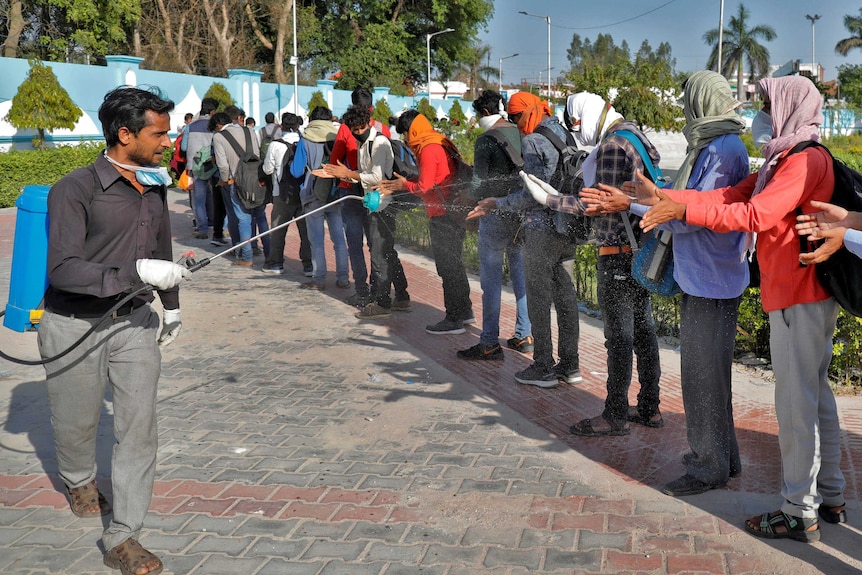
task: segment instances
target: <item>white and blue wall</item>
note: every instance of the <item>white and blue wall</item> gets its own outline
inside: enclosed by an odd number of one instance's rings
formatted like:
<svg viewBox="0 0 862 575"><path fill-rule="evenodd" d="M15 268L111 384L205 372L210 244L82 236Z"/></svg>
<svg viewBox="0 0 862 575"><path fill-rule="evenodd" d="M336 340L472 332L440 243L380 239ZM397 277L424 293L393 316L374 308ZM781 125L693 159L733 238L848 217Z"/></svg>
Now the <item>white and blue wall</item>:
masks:
<svg viewBox="0 0 862 575"><path fill-rule="evenodd" d="M299 115L306 116L305 107L315 91L320 91L335 115L339 116L351 105L350 90L336 90L334 81L320 80L313 86L299 85L295 95L293 84L276 84L261 81L262 72L239 69L229 70L227 78L184 74L140 69L143 59L130 56L115 55L106 57L107 66L45 62L53 71L60 83L83 113L72 130L61 129L45 135L49 145L103 140L97 112L105 94L112 89L124 85L145 87L156 86L177 105L170 119L173 131L182 126L185 113L198 113L203 96L214 82L218 82L225 86L239 107L261 125L266 112L273 112L279 119L282 113L298 111ZM0 84L0 150L31 148L35 130L18 130L4 120L19 86L26 78L29 71L29 63L26 59L0 58L0 77L5 78ZM388 87L374 87L374 102L384 98L395 115L404 110L414 108L425 94L408 97L390 95ZM430 101L441 117L446 114L456 99L451 97L444 99L434 99ZM470 106L461 106L468 115Z"/></svg>

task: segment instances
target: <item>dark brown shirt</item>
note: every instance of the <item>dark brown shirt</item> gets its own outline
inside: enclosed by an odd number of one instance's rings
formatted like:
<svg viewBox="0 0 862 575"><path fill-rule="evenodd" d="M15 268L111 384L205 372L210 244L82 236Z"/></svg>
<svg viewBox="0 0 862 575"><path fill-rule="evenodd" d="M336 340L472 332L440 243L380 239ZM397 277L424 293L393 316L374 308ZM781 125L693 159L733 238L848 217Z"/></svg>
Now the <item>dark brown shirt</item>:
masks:
<svg viewBox="0 0 862 575"><path fill-rule="evenodd" d="M172 260L171 235L169 213L161 186L148 187L142 194L114 167L101 154L94 164L71 172L52 187L48 196L49 233L48 270L49 287L46 296L45 306L48 310L66 314L102 313L108 310L121 298L144 285L136 271L136 260L152 258ZM158 293L165 309L179 309L178 287ZM137 297L138 304L153 301L153 293L147 292Z"/></svg>

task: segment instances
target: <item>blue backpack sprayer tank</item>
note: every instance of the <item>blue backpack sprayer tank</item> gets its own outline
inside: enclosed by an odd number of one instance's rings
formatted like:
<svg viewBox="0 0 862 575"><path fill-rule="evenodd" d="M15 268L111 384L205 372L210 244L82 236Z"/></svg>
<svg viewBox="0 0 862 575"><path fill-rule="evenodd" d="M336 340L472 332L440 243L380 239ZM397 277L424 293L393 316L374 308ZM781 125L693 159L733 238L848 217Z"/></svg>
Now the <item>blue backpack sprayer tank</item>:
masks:
<svg viewBox="0 0 862 575"><path fill-rule="evenodd" d="M26 186L16 202L17 212L11 277L8 302L4 311L0 313L4 318L3 323L5 327L21 332L36 329L42 314L40 306L48 285L47 264L48 242L48 219L47 200L50 187L32 185ZM215 260L253 241L343 201L360 200L369 211L374 212L384 209L389 203L392 197L376 191L369 191L362 197L352 195L343 197L299 216L210 257L196 262L191 254L182 256L181 260L193 273ZM0 351L1 358L24 365L42 365L63 357L79 345L115 311L139 294L155 289L150 286L144 286L121 299L75 343L55 356L39 360L30 360L12 357Z"/></svg>
<svg viewBox="0 0 862 575"><path fill-rule="evenodd" d="M49 186L31 185L25 187L16 202L17 211L10 285L3 323L5 327L16 331L23 332L37 327L42 314L39 307L48 285L47 271L48 227L47 201Z"/></svg>

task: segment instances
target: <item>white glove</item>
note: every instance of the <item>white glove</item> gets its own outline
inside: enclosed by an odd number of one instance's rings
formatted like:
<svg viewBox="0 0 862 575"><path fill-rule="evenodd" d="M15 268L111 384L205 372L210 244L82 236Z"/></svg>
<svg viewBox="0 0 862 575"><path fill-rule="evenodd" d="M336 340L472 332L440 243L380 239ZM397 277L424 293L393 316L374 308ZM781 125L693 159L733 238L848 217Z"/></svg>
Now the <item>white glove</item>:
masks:
<svg viewBox="0 0 862 575"><path fill-rule="evenodd" d="M165 290L177 286L183 279L191 278L191 271L180 265L165 260L157 259L140 259L136 261L136 269L139 276L142 281L160 290Z"/></svg>
<svg viewBox="0 0 862 575"><path fill-rule="evenodd" d="M175 310L164 310L162 321L162 330L158 340L159 347L165 347L174 341L178 336L182 328L180 309Z"/></svg>
<svg viewBox="0 0 862 575"><path fill-rule="evenodd" d="M560 196L559 192L549 184L531 174L528 174L522 170L519 174L525 186L535 200L535 201L544 206L548 205L548 195Z"/></svg>

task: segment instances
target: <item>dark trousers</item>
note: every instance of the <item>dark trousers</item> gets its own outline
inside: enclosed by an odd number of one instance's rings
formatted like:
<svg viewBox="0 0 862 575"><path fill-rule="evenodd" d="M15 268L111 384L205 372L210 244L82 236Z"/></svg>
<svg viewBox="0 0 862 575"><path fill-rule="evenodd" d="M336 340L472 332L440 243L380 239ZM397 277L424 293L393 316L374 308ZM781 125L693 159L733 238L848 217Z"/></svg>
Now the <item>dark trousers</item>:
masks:
<svg viewBox="0 0 862 575"><path fill-rule="evenodd" d="M562 366L572 369L579 368L578 340L579 336L579 312L571 276L564 268L573 266L575 247L564 235L527 227L524 231L524 272L526 281L527 305L534 341L533 362L550 370L554 365L553 346L551 338L551 304L556 308L558 328L558 355Z"/></svg>
<svg viewBox="0 0 862 575"><path fill-rule="evenodd" d="M597 294L604 325L605 345L608 351L607 365L608 369L607 394L603 416L611 421L625 421L627 417L629 388L631 384L633 368L633 351L637 356L638 378L641 386L638 396L638 410L641 416L648 419L658 411L659 401L659 381L661 373L656 332L651 307L650 293L631 277L632 255L624 253L615 255L599 256L597 263Z"/></svg>
<svg viewBox="0 0 862 575"><path fill-rule="evenodd" d="M407 281L397 252L394 247L395 239L396 217L395 212L391 207L381 211L372 213L370 217L370 243L371 247L372 299L382 307L391 308L390 288L394 285L396 300L400 301L410 299L407 290Z"/></svg>
<svg viewBox="0 0 862 575"><path fill-rule="evenodd" d="M371 246L370 225L370 214L360 201L347 201L342 204L342 215L350 265L352 270L356 293L363 297L369 295L368 273L364 251L365 238L368 238L369 250Z"/></svg>
<svg viewBox="0 0 862 575"><path fill-rule="evenodd" d="M694 456L687 466L687 473L708 484L721 484L727 481L730 473L742 471L733 419L732 396L732 363L740 298L724 299L712 299L683 294L681 300L680 342L681 360L681 386L686 419L688 441Z"/></svg>
<svg viewBox="0 0 862 575"><path fill-rule="evenodd" d="M274 196L270 217L270 230L301 215L302 207L299 202L293 203L285 202L281 196ZM276 264L283 265L284 259L285 240L289 225L270 233L271 248L266 263L268 265ZM300 237L299 257L304 265L311 265L311 252L305 219L301 219L296 224Z"/></svg>
<svg viewBox="0 0 862 575"><path fill-rule="evenodd" d="M222 193L220 188L216 187L217 180L213 178L210 183L211 193L211 208L209 202L207 207L210 225L213 229L213 238L224 238L224 223L227 216L227 211Z"/></svg>
<svg viewBox="0 0 862 575"><path fill-rule="evenodd" d="M470 288L463 262L463 244L466 232L454 223L448 214L429 218L429 228L432 251L434 256L437 273L442 280L445 310L447 319L457 321L472 317L472 305L470 299Z"/></svg>

